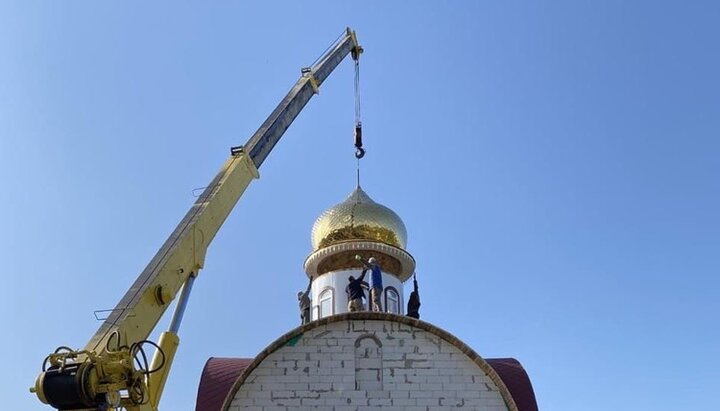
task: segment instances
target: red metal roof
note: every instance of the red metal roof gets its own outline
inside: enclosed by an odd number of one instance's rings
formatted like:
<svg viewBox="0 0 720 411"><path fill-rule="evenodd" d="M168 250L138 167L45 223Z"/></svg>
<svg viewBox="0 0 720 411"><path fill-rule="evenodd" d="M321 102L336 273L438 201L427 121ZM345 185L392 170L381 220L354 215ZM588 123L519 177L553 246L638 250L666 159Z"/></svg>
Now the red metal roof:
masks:
<svg viewBox="0 0 720 411"><path fill-rule="evenodd" d="M198 391L196 406L196 411L222 411L221 407L233 384L240 375L252 361L252 359L210 358L207 362L203 370ZM510 392L517 406L519 411L538 411L537 405L532 385L526 372L522 366L515 358L502 358L498 359L484 359L496 371Z"/></svg>
<svg viewBox="0 0 720 411"><path fill-rule="evenodd" d="M198 394L196 404L196 411L219 411L234 382L254 359L234 358L218 358L212 357L207 361L203 370L198 390Z"/></svg>
<svg viewBox="0 0 720 411"><path fill-rule="evenodd" d="M496 371L510 392L517 406L519 411L538 411L535 395L529 378L526 372L520 363L515 358L500 358L498 359L485 359L488 364Z"/></svg>

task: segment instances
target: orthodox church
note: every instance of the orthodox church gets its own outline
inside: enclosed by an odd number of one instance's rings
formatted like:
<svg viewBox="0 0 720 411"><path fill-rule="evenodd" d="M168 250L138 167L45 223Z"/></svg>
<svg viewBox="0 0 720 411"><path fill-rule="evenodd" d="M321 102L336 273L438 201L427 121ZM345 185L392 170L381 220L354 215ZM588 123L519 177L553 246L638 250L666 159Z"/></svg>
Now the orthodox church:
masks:
<svg viewBox="0 0 720 411"><path fill-rule="evenodd" d="M395 212L372 199L358 186L346 200L324 212L316 221L312 230L312 251L303 266L310 281L309 294L311 302L308 319L300 326L281 336L253 358L209 358L202 373L196 404L196 411L228 411L251 410L263 411L294 410L360 411L381 409L415 411L462 409L498 411L537 411L535 395L527 374L519 362L512 358L485 359L460 340L437 326L406 315L404 283L412 277L415 269L415 260L407 250L407 233L404 223ZM380 267L383 287L380 297L382 311L370 311L367 301L364 310L349 312L346 289L350 275L359 278L365 266L356 256L373 257ZM416 285L414 303L419 302Z"/></svg>

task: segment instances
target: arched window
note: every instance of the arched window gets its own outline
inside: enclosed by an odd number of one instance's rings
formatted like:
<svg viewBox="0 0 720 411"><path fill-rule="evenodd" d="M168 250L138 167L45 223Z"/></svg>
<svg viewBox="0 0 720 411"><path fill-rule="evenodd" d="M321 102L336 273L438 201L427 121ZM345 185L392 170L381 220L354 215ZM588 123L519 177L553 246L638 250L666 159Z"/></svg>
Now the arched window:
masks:
<svg viewBox="0 0 720 411"><path fill-rule="evenodd" d="M334 314L334 288L330 287L326 287L320 294L318 299L319 313L318 318L326 317Z"/></svg>
<svg viewBox="0 0 720 411"><path fill-rule="evenodd" d="M385 290L385 305L386 311L391 313L400 314L401 304L400 297L398 291L393 287L387 287Z"/></svg>

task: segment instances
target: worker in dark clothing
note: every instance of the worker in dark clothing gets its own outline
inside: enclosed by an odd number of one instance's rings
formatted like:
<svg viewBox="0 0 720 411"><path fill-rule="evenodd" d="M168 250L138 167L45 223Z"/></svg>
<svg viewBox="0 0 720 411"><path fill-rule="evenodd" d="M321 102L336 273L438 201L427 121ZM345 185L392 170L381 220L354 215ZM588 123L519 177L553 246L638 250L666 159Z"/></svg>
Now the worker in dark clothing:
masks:
<svg viewBox="0 0 720 411"><path fill-rule="evenodd" d="M346 288L346 292L348 295L348 310L351 312L362 311L364 307L363 302L365 295L363 287L364 282L363 280L368 270L364 269L360 277L356 279L352 276L348 277L349 283Z"/></svg>
<svg viewBox="0 0 720 411"><path fill-rule="evenodd" d="M311 279L305 292L299 291L297 295L298 299L301 317L301 324L305 324L309 323L311 319L310 315L311 305L311 301L309 297L310 291L311 291L312 279Z"/></svg>
<svg viewBox="0 0 720 411"><path fill-rule="evenodd" d="M413 281L414 289L411 293L408 301L407 310L407 316L417 319L420 319L419 310L421 305L419 296L418 285L415 274L413 274Z"/></svg>

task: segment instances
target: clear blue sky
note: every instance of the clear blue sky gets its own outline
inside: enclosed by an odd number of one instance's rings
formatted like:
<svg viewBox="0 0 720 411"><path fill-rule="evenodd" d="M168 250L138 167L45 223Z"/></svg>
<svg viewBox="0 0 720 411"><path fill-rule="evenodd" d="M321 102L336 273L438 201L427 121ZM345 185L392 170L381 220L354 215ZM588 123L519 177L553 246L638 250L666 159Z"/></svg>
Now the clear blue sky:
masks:
<svg viewBox="0 0 720 411"><path fill-rule="evenodd" d="M372 197L397 211L407 224L410 250L418 262L423 318L457 335L485 357L517 357L527 368L543 411L720 409L720 290L720 24L720 6L710 1L411 2L65 2L7 1L0 3L0 174L4 178L0 206L0 255L4 280L0 292L5 370L0 379L4 410L47 410L28 392L46 355L59 345L82 347L99 326L91 312L113 307L193 202L192 189L205 186L227 156L229 147L246 141L299 76L299 68L312 62L346 25L355 28L366 50L362 62L363 117L368 154L363 163L363 187ZM317 215L349 194L354 185L352 64L346 60L296 120L212 244L181 329L182 342L162 404L164 410L193 410L200 372L209 356L252 357L298 322L295 293L306 284L301 264L310 252L310 229Z"/></svg>

